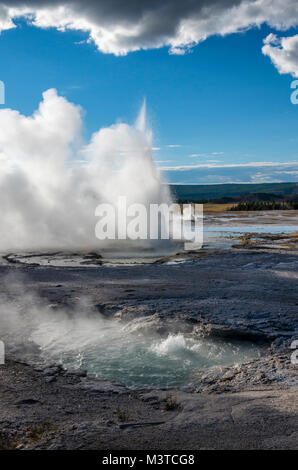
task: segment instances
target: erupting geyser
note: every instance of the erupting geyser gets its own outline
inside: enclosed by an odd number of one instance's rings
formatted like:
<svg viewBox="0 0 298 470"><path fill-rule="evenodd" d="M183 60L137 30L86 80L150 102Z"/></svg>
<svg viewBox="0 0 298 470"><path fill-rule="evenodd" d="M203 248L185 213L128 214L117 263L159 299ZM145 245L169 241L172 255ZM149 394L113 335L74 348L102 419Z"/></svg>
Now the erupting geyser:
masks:
<svg viewBox="0 0 298 470"><path fill-rule="evenodd" d="M146 126L146 110L144 104L134 127L122 122L95 132L88 144L82 144L81 131L82 122L80 108L57 94L56 90L52 89L46 91L37 111L32 116L27 117L11 109L0 110L0 210L1 214L0 247L2 252L9 250L81 250L109 248L108 243L97 240L94 231L96 222L95 209L102 202L116 205L119 197L125 196L128 204L137 203L147 206L151 203L171 203L169 188L162 184L159 172L152 159L152 133ZM143 240L135 243L135 248L149 250L157 246L157 241ZM114 241L113 248L120 243Z"/></svg>

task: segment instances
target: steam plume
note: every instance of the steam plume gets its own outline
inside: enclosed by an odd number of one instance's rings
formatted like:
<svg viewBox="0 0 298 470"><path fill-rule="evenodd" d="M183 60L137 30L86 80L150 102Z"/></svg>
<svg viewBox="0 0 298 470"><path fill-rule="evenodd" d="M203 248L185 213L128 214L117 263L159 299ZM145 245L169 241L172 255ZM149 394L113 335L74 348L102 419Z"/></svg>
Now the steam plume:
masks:
<svg viewBox="0 0 298 470"><path fill-rule="evenodd" d="M100 202L108 202L117 206L118 197L126 196L128 205L134 202L143 204L169 202L170 198L168 188L161 184L160 175L152 160L152 136L146 125L146 107L144 103L135 127L122 123L96 131L88 144L82 144L81 129L82 124L80 107L76 106L57 94L54 88L43 93L43 99L37 111L31 116L27 117L14 110L8 109L0 110L0 212L1 216L0 243L0 250L75 249L102 248L95 236L94 229L96 222L95 209Z"/></svg>

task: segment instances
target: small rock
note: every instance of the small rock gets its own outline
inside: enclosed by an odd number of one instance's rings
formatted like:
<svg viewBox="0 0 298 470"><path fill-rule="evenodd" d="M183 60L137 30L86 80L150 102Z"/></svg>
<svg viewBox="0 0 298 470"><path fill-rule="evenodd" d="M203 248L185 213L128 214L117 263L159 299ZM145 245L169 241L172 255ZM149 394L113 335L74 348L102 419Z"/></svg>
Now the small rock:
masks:
<svg viewBox="0 0 298 470"><path fill-rule="evenodd" d="M66 373L66 375L70 375L78 377L85 377L87 376L87 372L86 370L78 369L68 369Z"/></svg>
<svg viewBox="0 0 298 470"><path fill-rule="evenodd" d="M16 402L15 404L18 405L33 405L39 403L40 403L40 401L36 399L32 398L27 398L29 399L24 399Z"/></svg>
<svg viewBox="0 0 298 470"><path fill-rule="evenodd" d="M42 374L45 376L52 376L58 373L59 372L59 368L55 366L56 367L47 368L43 370Z"/></svg>
<svg viewBox="0 0 298 470"><path fill-rule="evenodd" d="M116 424L115 421L111 420L108 420L104 423L109 426Z"/></svg>
<svg viewBox="0 0 298 470"><path fill-rule="evenodd" d="M47 383L51 383L56 381L56 377L54 376L49 376L45 378L45 380Z"/></svg>

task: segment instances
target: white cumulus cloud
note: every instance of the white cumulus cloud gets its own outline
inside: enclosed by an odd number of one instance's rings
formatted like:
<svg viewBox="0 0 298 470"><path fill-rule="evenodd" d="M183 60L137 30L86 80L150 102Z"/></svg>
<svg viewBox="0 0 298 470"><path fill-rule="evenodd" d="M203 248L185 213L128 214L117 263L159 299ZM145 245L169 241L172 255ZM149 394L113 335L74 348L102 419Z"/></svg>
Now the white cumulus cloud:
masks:
<svg viewBox="0 0 298 470"><path fill-rule="evenodd" d="M263 54L269 56L271 60L281 75L282 74L290 74L294 77L298 77L298 34L293 36L287 37L283 37L279 38L274 34L270 33L264 40L264 45L262 49Z"/></svg>
<svg viewBox="0 0 298 470"><path fill-rule="evenodd" d="M59 0L5 0L0 2L0 32L14 27L14 21L19 17L26 17L29 22L37 27L44 28L52 27L62 31L72 30L83 31L87 33L89 41L94 43L101 52L122 55L141 49L159 48L165 46L169 47L170 53L182 55L195 45L212 35L225 35L245 30L265 23L278 30L285 30L298 24L298 0L183 0L143 0L138 2L126 0L71 0L67 1Z"/></svg>

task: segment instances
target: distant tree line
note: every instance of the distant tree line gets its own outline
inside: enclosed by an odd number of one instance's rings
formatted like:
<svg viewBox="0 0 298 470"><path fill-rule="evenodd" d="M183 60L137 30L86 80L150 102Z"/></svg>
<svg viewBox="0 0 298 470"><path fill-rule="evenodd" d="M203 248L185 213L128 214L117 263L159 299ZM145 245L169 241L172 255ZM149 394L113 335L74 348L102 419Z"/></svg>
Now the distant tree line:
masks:
<svg viewBox="0 0 298 470"><path fill-rule="evenodd" d="M298 210L298 202L290 201L281 201L283 202L275 201L242 201L237 204L229 209L231 211L257 211L280 210Z"/></svg>

